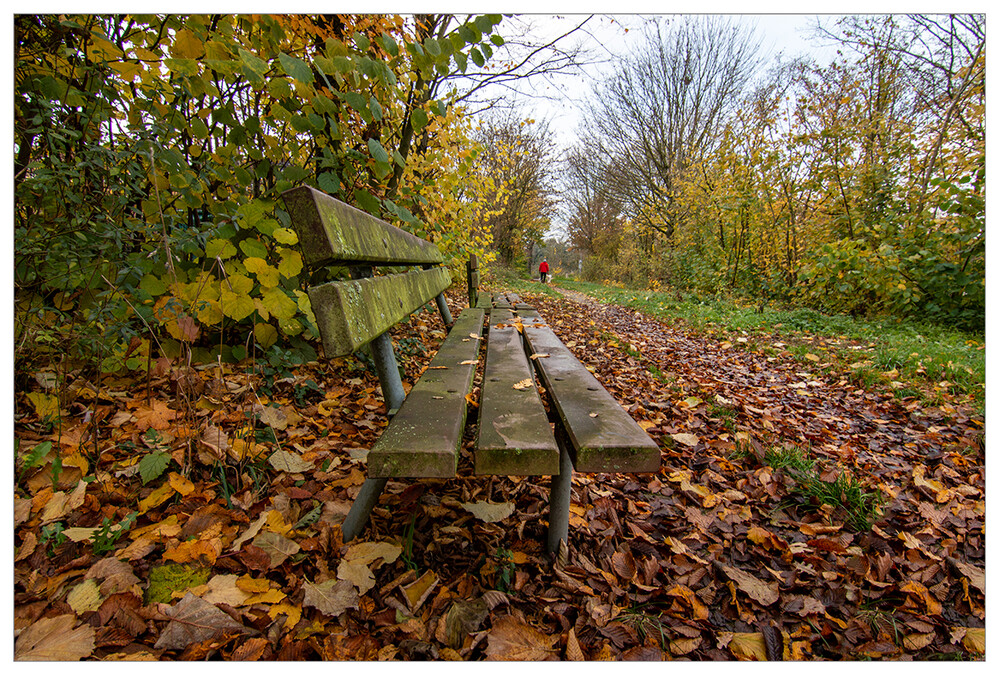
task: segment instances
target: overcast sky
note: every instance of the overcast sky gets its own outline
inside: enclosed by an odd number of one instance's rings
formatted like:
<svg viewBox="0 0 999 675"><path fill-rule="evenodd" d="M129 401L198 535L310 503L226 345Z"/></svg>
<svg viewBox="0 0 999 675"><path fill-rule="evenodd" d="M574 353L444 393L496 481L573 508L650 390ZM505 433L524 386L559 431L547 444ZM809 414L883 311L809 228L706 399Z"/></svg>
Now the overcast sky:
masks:
<svg viewBox="0 0 999 675"><path fill-rule="evenodd" d="M583 74L558 78L554 81L536 82L537 93L551 98L524 99L525 108L539 119L548 119L561 144L571 145L577 126L582 118L582 103L601 74L613 67L615 60L635 50L642 39L643 17L637 14L614 15L603 14L595 16L586 23L583 31L571 36L568 40L583 41L592 51L594 56L606 59L604 63L588 66ZM756 35L760 39L762 52L772 60L779 58L789 59L801 54L809 54L820 60L827 60L835 55L835 48L807 39L809 27L815 24L816 15L758 14L733 14L741 21L756 28ZM531 15L530 19L537 34L553 39L577 25L587 17L575 15ZM834 17L827 15L822 17L823 24L830 23Z"/></svg>

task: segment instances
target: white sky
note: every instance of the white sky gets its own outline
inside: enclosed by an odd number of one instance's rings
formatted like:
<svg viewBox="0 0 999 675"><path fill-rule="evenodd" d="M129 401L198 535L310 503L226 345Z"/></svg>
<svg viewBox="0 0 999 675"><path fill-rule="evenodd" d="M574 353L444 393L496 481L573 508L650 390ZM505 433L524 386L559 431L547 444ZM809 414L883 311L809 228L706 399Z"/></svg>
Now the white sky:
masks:
<svg viewBox="0 0 999 675"><path fill-rule="evenodd" d="M602 14L594 17L585 26L588 35L576 34L567 40L583 40L592 48L595 56L610 59L603 64L586 67L586 74L558 78L555 82L538 82L538 93L553 97L557 100L524 99L525 106L537 119L548 119L561 144L569 145L582 118L581 105L600 75L613 67L613 60L634 50L642 38L642 17L633 14L615 15ZM739 20L756 27L756 35L760 39L762 53L774 60L780 55L787 59L802 54L810 54L823 61L835 55L835 49L806 39L808 28L815 23L816 15L761 14L735 14ZM558 16L535 15L531 18L540 34L555 38L579 23L586 16L574 14ZM825 14L821 19L825 24L834 17Z"/></svg>

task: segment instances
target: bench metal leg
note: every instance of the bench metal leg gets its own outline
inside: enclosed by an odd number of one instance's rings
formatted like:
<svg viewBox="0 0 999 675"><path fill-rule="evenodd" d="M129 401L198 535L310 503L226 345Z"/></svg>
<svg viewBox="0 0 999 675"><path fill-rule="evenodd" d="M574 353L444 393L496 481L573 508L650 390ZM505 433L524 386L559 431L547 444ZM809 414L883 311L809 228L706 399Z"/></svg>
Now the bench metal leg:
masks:
<svg viewBox="0 0 999 675"><path fill-rule="evenodd" d="M549 501L550 505L548 543L547 549L549 553L557 553L559 549L559 542L564 541L568 544L568 529L571 495L571 483L573 467L565 444L559 437L560 455L560 472L558 476L552 476L551 492Z"/></svg>
<svg viewBox="0 0 999 675"><path fill-rule="evenodd" d="M387 483L388 478L381 478L375 479L367 478L342 525L343 540L345 543L356 537L363 529L366 524L372 510L377 503L380 495Z"/></svg>
<svg viewBox="0 0 999 675"><path fill-rule="evenodd" d="M443 292L436 296L435 301L443 321L449 331L453 324L454 323L445 297Z"/></svg>
<svg viewBox="0 0 999 675"><path fill-rule="evenodd" d="M370 347L376 370L383 392L384 399L390 415L397 411L405 399L405 395L390 335L386 332L377 337L370 343Z"/></svg>

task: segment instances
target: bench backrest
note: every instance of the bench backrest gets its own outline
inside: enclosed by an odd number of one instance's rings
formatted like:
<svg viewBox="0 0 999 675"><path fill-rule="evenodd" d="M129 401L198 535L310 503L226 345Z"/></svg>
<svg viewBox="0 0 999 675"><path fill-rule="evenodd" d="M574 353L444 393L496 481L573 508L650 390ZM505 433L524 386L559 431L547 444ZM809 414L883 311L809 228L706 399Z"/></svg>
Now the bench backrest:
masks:
<svg viewBox="0 0 999 675"><path fill-rule="evenodd" d="M437 246L310 187L302 186L285 192L282 196L298 238L304 262L312 270L327 266L348 267L352 279L324 283L307 288L328 359L347 355L366 345L434 298L442 298L441 293L451 285L451 277ZM374 266L417 266L423 269L403 273L372 277ZM445 307L441 309L447 323L450 319Z"/></svg>

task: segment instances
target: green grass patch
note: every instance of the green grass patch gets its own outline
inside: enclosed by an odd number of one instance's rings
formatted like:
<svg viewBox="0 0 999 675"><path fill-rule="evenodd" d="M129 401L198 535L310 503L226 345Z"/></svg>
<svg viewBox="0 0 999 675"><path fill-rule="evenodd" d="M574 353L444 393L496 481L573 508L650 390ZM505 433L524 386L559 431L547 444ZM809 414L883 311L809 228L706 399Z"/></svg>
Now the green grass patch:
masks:
<svg viewBox="0 0 999 675"><path fill-rule="evenodd" d="M672 321L680 319L696 332L713 334L723 339L730 334L745 332L758 342L757 349L771 356L785 350L814 367L815 363L805 357L809 353L850 372L856 382L866 385L892 388L898 398L917 394L927 403L940 403L950 395L966 398L980 413L984 413L985 381L985 344L983 335L964 332L936 325L889 318L856 318L845 315L827 315L807 308L776 309L730 299L707 298L670 292L638 291L559 279L560 286L585 293L601 301L631 308L655 317ZM774 342L786 343L784 347L774 348Z"/></svg>
<svg viewBox="0 0 999 675"><path fill-rule="evenodd" d="M792 491L801 498L804 506L809 507L815 503L824 504L841 509L845 515L844 521L847 527L856 531L869 531L879 513L883 498L879 492L867 490L865 485L845 470L840 470L832 481L823 480L820 464L808 457L804 450L794 446L785 448L772 448L767 450L764 457L764 463L775 469L783 472L792 479L795 485Z"/></svg>

